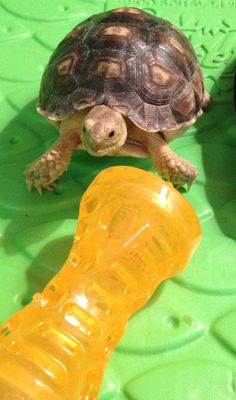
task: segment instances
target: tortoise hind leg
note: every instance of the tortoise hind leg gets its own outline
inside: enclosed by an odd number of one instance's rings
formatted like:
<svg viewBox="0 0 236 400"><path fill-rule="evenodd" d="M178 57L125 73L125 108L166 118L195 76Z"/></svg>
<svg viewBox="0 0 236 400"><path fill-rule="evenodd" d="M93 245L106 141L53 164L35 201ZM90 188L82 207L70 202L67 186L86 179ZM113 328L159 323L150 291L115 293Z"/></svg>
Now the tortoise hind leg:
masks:
<svg viewBox="0 0 236 400"><path fill-rule="evenodd" d="M146 144L148 151L151 156L156 170L157 170L161 177L168 181L171 181L177 188L187 183L188 190L198 175L197 169L188 161L180 157L174 153L163 138L157 133L150 134L146 136L149 138Z"/></svg>
<svg viewBox="0 0 236 400"><path fill-rule="evenodd" d="M202 109L204 110L208 110L211 104L212 100L212 99L210 95L207 91L205 91L203 97Z"/></svg>
<svg viewBox="0 0 236 400"><path fill-rule="evenodd" d="M73 150L77 148L80 143L80 138L77 132L72 130L60 136L58 140L53 144L53 146L28 166L25 172L27 186L30 191L33 186L37 189L40 194L42 193L42 189L51 189L56 186L55 181L67 169L70 162Z"/></svg>

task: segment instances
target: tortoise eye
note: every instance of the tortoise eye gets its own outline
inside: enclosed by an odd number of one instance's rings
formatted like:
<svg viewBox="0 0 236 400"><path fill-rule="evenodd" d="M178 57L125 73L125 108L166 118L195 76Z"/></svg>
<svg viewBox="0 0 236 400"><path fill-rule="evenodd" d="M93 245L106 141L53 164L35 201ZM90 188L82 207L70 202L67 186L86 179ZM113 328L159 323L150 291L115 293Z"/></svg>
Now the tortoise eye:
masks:
<svg viewBox="0 0 236 400"><path fill-rule="evenodd" d="M115 134L115 131L113 131L115 130L111 131L108 135L109 138L113 138Z"/></svg>

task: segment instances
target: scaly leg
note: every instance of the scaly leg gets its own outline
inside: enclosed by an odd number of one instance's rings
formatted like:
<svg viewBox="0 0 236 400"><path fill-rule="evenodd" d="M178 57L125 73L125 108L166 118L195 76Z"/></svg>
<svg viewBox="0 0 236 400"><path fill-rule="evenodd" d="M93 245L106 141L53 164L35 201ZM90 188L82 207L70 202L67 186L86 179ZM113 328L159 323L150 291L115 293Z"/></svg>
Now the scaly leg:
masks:
<svg viewBox="0 0 236 400"><path fill-rule="evenodd" d="M210 95L206 90L204 93L202 107L203 110L208 110L211 104L212 100L211 96Z"/></svg>
<svg viewBox="0 0 236 400"><path fill-rule="evenodd" d="M189 189L197 176L198 176L198 172L196 168L188 161L180 157L172 151L166 142L161 136L156 133L150 134L150 132L148 136L148 140L146 143L147 148L153 160L154 165L159 174L166 180L170 181L177 187L187 184Z"/></svg>
<svg viewBox="0 0 236 400"><path fill-rule="evenodd" d="M58 140L53 144L53 146L37 159L30 164L25 171L26 179L27 186L29 190L34 186L38 191L41 195L43 189L48 189L50 190L56 186L55 181L67 169L70 162L73 150L76 149L81 142L79 134L74 130L70 130L60 136Z"/></svg>

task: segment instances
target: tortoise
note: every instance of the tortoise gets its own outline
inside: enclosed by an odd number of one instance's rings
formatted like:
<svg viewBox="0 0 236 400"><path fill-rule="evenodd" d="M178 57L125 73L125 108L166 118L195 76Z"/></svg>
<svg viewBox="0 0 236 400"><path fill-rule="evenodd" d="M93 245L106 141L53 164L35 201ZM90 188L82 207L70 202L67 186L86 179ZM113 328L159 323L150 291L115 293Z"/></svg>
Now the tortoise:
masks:
<svg viewBox="0 0 236 400"><path fill-rule="evenodd" d="M68 168L73 151L81 147L94 156L108 156L119 155L139 157L151 156L155 169L165 179L170 181L177 187L186 184L190 187L198 174L197 169L188 161L180 157L171 150L168 143L183 133L202 113L210 104L210 96L204 89L202 72L192 45L182 32L169 22L136 8L125 7L93 15L78 25L61 41L51 57L42 78L37 110L59 129L59 139L42 155L28 166L25 172L29 191L34 185L40 193L45 188L52 190L58 177Z"/></svg>

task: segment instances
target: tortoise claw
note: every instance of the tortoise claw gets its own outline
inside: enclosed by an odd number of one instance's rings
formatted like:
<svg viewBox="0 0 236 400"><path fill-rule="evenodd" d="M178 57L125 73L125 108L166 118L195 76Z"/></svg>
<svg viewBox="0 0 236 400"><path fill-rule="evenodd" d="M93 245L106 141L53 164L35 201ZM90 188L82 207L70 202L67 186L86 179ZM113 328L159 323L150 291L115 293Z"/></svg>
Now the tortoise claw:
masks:
<svg viewBox="0 0 236 400"><path fill-rule="evenodd" d="M43 194L42 187L38 185L35 185L35 187L39 194L42 195Z"/></svg>
<svg viewBox="0 0 236 400"><path fill-rule="evenodd" d="M31 181L28 179L26 179L26 183L28 191L31 192L33 185L32 181Z"/></svg>

